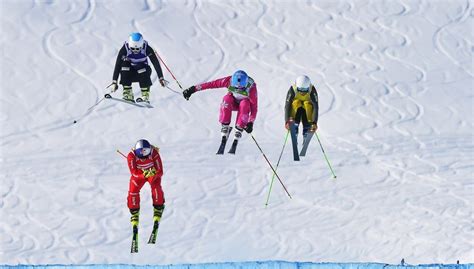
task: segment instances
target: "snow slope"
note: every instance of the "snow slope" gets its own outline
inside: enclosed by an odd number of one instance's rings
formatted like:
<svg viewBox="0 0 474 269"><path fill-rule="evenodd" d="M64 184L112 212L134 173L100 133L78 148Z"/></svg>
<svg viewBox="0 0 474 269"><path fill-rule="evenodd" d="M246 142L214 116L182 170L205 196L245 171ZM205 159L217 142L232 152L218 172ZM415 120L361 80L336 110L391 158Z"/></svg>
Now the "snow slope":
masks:
<svg viewBox="0 0 474 269"><path fill-rule="evenodd" d="M1 0L1 35L0 166L0 264L93 264L105 263L166 264L269 260L328 262L367 262L398 263L403 258L410 263L474 263L473 200L474 144L473 135L473 2L464 0L314 1L107 1ZM284 141L283 110L286 91L297 75L308 74L319 89L320 107L319 136L338 177L333 179L316 140L310 146L308 156L298 163L293 163L288 144L278 171L294 199L289 199L277 181L274 186L269 207L264 205L272 174L252 139L245 134L235 155L215 156L219 140L218 108L225 89L197 93L188 101L155 83L152 89L153 109L142 109L106 100L89 110L105 93L104 87L110 83L117 51L131 31L140 31L161 56L184 87L230 74L237 69L244 69L257 81L259 92L259 110L253 134L271 161L275 164ZM163 184L167 205L155 247L145 245L151 226L152 210L148 184L142 191L140 253L130 255L130 226L126 198L129 174L124 160L115 150L127 152L138 138L146 138L160 147L165 169ZM164 77L173 82L167 71Z"/></svg>

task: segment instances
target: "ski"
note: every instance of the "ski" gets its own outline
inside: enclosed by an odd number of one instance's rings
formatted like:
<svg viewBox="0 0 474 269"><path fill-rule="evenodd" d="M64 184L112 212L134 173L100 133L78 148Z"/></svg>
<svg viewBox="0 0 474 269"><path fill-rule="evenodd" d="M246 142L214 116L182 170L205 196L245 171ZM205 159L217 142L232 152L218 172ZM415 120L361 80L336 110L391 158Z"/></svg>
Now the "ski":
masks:
<svg viewBox="0 0 474 269"><path fill-rule="evenodd" d="M294 161L298 161L300 160L298 152L297 137L296 123L292 122L290 124L290 130L291 138L292 142L293 152Z"/></svg>
<svg viewBox="0 0 474 269"><path fill-rule="evenodd" d="M142 104L147 107L152 108L151 104L150 103L150 102L145 100L140 97L139 97L134 101L138 104Z"/></svg>
<svg viewBox="0 0 474 269"><path fill-rule="evenodd" d="M133 226L132 242L131 245L131 253L138 253L138 228L137 226Z"/></svg>
<svg viewBox="0 0 474 269"><path fill-rule="evenodd" d="M123 99L113 97L109 94L105 94L104 97L105 98L111 100L117 101L132 105L143 108L152 108L154 107L149 104L143 103L137 103L132 101L128 101Z"/></svg>
<svg viewBox="0 0 474 269"><path fill-rule="evenodd" d="M301 156L305 156L309 145L312 138L314 134L314 132L308 132L306 137L305 138L303 142L303 146L301 150L299 155Z"/></svg>
<svg viewBox="0 0 474 269"><path fill-rule="evenodd" d="M153 227L153 229L150 235L148 242L148 244L155 244L158 230L159 226L159 222L157 221L155 221Z"/></svg>
<svg viewBox="0 0 474 269"><path fill-rule="evenodd" d="M232 127L229 127L229 131L228 131L227 135L223 136L222 137L221 143L216 154L219 155L225 154L224 153L225 148L230 132L232 131Z"/></svg>
<svg viewBox="0 0 474 269"><path fill-rule="evenodd" d="M238 143L238 140L236 139L235 138L230 149L228 153L231 154L235 154Z"/></svg>

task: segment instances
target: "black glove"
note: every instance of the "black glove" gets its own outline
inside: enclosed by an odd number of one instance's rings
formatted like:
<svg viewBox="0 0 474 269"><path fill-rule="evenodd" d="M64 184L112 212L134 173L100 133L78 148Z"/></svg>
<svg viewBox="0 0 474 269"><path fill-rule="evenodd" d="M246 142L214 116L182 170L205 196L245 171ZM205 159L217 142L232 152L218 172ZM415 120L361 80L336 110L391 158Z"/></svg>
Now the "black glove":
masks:
<svg viewBox="0 0 474 269"><path fill-rule="evenodd" d="M253 122L249 122L245 128L244 129L247 133L251 133L253 130Z"/></svg>
<svg viewBox="0 0 474 269"><path fill-rule="evenodd" d="M196 87L194 86L192 86L188 88L183 91L183 95L186 100L189 100L190 96L194 93L196 92Z"/></svg>

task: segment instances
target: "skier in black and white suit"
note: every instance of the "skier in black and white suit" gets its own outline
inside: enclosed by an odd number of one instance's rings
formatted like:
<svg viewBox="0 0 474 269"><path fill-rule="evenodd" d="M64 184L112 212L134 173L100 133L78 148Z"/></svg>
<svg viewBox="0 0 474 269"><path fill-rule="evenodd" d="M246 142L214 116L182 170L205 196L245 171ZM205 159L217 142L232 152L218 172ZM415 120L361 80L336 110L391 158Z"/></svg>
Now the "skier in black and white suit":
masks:
<svg viewBox="0 0 474 269"><path fill-rule="evenodd" d="M165 81L163 77L163 73L158 59L153 48L149 46L147 41L145 41L140 33L131 33L128 40L124 44L118 53L113 74L113 81L110 87L112 92L114 92L118 89L117 81L120 75L121 78L120 83L123 87L123 99L128 101L135 102L132 87L132 82L138 82L141 89L142 100L149 103L150 88L152 84L151 77L152 72L148 62L149 57L154 67L162 87L165 87Z"/></svg>

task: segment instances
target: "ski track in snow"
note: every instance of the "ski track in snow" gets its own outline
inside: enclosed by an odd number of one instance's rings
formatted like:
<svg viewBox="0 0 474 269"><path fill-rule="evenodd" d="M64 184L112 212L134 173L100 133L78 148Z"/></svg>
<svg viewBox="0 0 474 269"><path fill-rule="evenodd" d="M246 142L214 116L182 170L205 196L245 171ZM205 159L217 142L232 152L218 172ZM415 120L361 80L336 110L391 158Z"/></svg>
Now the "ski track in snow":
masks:
<svg viewBox="0 0 474 269"><path fill-rule="evenodd" d="M12 68L2 67L2 93L0 97L1 144L0 233L0 264L91 264L108 263L163 264L269 260L329 262L366 262L397 263L403 258L410 263L474 263L473 203L474 145L473 136L472 1L405 1L260 1L244 2L222 1L20 1L6 0L0 4L4 61L12 63ZM283 109L287 90L297 75L307 73L318 88L320 103L319 136L338 178L334 181L315 138L306 156L299 164L292 161L290 140L277 171L294 199L289 199L275 178L268 209L264 207L272 173L251 138L244 134L235 155L214 156L220 139L218 113L224 89L199 92L188 101L159 85L153 73L152 109L141 109L121 103L101 99L110 81L117 52L128 33L139 30L165 61L184 87L228 75L237 69L244 69L256 80L259 91L259 110L254 135L271 161L276 163L284 140ZM130 256L130 226L126 198L129 174L125 161L115 150L127 152L136 140L145 136L160 148L165 170L163 179L166 207L156 246L145 245L152 226L152 208L148 184L141 191L140 253ZM162 64L165 77L174 89L179 89Z"/></svg>

